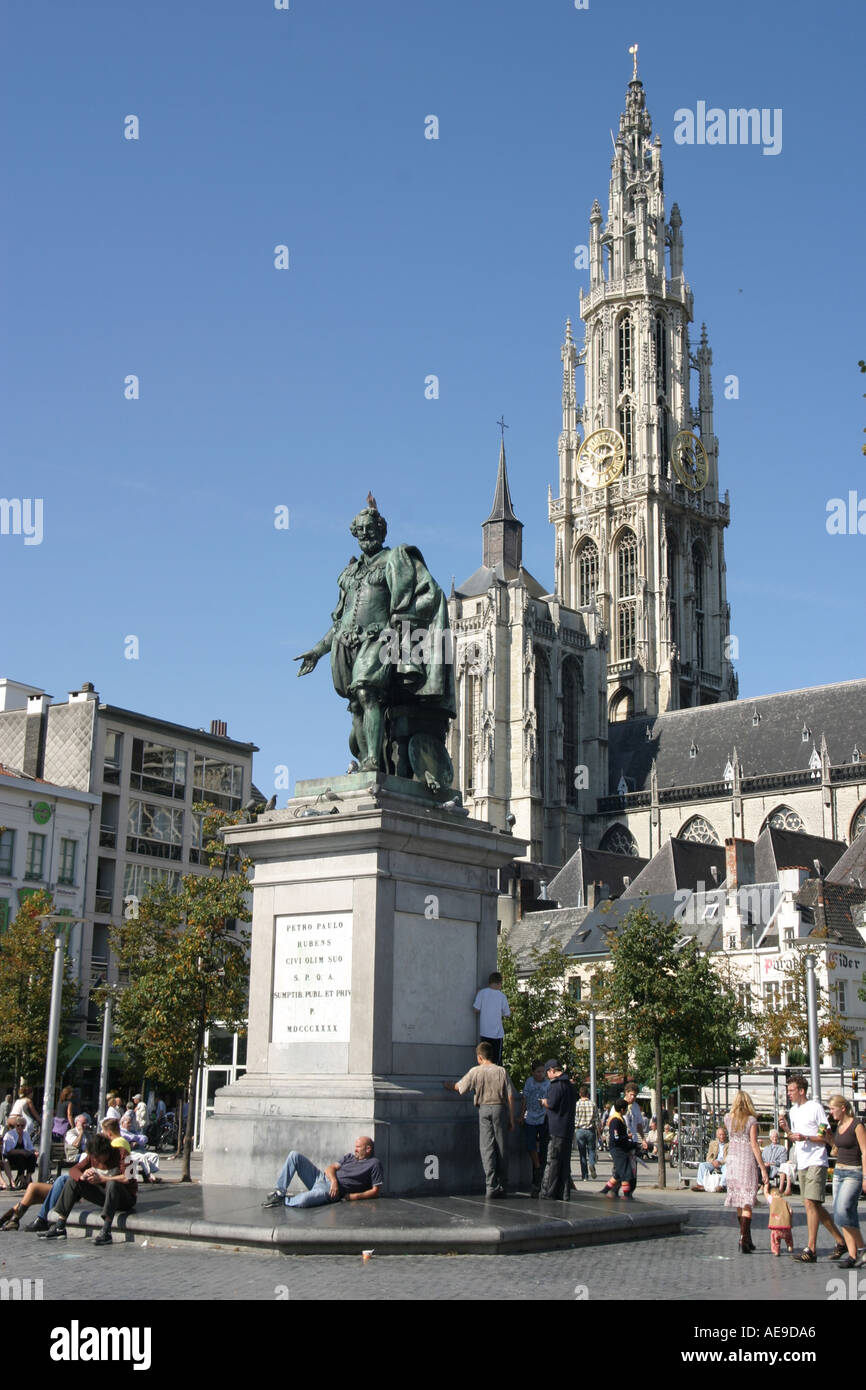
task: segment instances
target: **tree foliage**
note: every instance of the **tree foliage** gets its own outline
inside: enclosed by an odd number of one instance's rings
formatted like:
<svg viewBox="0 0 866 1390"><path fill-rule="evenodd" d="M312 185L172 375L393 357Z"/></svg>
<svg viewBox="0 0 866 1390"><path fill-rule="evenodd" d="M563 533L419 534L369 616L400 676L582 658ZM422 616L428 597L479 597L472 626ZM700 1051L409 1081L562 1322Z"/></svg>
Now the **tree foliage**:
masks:
<svg viewBox="0 0 866 1390"><path fill-rule="evenodd" d="M600 979L608 1015L619 1022L631 1038L639 1070L651 1075L658 1097L663 1096L675 1073L677 1062L702 1067L735 1064L752 1045L743 1038L744 1015L732 990L714 969L708 957L700 954L694 941L683 944L678 924L664 921L644 907L638 906L625 917L618 931L610 933L611 967ZM660 1151L658 1184L665 1185L664 1161Z"/></svg>
<svg viewBox="0 0 866 1390"><path fill-rule="evenodd" d="M16 1083L21 1075L37 1082L44 1071L47 1049L54 952L54 932L40 918L55 911L52 896L41 890L28 896L19 908L16 916L0 939L0 1061L14 1074ZM64 969L60 1029L61 1037L75 1010L77 991L70 975L68 955Z"/></svg>
<svg viewBox="0 0 866 1390"><path fill-rule="evenodd" d="M557 947L543 953L535 952L532 972L523 988L519 988L515 958L505 943L499 946L498 968L503 977L503 989L509 1002L511 1017L505 1020L505 1038L503 1050L503 1063L517 1086L521 1088L534 1062L556 1058L571 1069L576 1060L574 1040L575 1030L583 1020L580 1004L569 995L565 986L566 975L571 963Z"/></svg>
<svg viewBox="0 0 866 1390"><path fill-rule="evenodd" d="M138 1074L157 1078L164 1084L181 1088L187 1084L202 1031L218 1022L233 1030L246 1019L248 992L248 933L231 929L234 920L248 922L251 916L247 901L249 886L244 873L239 871L224 876L187 874L176 892L168 884L156 883L138 906L137 914L111 930L111 944L121 970L128 972L129 983L119 994L114 1017L117 1041L130 1058ZM226 865L225 849L215 836L219 826L233 819L207 807L202 835L209 849L211 866Z"/></svg>

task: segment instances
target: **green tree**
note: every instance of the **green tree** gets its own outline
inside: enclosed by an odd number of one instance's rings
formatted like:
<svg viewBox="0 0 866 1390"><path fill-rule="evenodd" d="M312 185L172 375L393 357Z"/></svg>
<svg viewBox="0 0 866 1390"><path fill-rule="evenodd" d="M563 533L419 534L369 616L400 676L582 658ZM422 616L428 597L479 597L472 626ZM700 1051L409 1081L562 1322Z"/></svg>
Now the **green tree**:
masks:
<svg viewBox="0 0 866 1390"><path fill-rule="evenodd" d="M662 1040L662 1082L665 1097L675 1089L678 1073L690 1070L697 1085L710 1078L714 1070L744 1065L754 1059L758 1044L751 1016L739 1002L737 991L739 979L719 968L719 960L690 951L683 962L682 988L689 993L690 1011L701 1021L698 1029L690 1028L684 1035L678 1024L664 1034ZM635 1049L635 1063L638 1077L654 1077L654 1054L648 1044L639 1044Z"/></svg>
<svg viewBox="0 0 866 1390"><path fill-rule="evenodd" d="M659 1105L664 1094L665 1052L696 1058L709 1058L727 1050L726 1062L730 1062L739 1045L744 1016L734 996L692 940L681 946L681 929L676 923L664 921L644 907L636 907L623 921L618 932L610 932L611 967L602 978L607 1010L628 1032L636 1052L642 1056L652 1075ZM667 1185L663 1148L659 1147L658 1186Z"/></svg>
<svg viewBox="0 0 866 1390"><path fill-rule="evenodd" d="M42 1077L46 1060L53 968L54 932L39 919L55 910L51 894L41 890L28 896L19 908L15 918L0 939L0 1059L13 1073L16 1083L24 1075L30 1080ZM60 1033L68 1025L75 1009L77 991L69 973L68 956L65 963L61 1010Z"/></svg>
<svg viewBox="0 0 866 1390"><path fill-rule="evenodd" d="M499 946L498 967L503 977L503 989L509 1001L511 1016L505 1022L503 1063L517 1086L522 1086L534 1062L557 1058L571 1068L575 1062L574 1033L583 1018L579 1003L571 997L566 988L566 975L571 963L561 950L553 948L543 953L534 952L533 968L524 988L518 988L517 964L509 948L504 943Z"/></svg>
<svg viewBox="0 0 866 1390"><path fill-rule="evenodd" d="M235 872L227 873L230 856L216 836L220 826L238 820L208 807L196 807L203 816L203 838L212 868L222 865L222 875L185 875L178 891L159 883L140 902L136 915L113 929L110 939L121 969L129 973L129 983L119 995L115 1016L116 1037L139 1073L158 1079L165 1084L186 1089L189 1099L181 1181L189 1181L197 1086L203 1062L204 1032L218 1022L233 1030L245 1022L248 1003L248 933L232 930L233 921L250 921L245 863L235 864Z"/></svg>

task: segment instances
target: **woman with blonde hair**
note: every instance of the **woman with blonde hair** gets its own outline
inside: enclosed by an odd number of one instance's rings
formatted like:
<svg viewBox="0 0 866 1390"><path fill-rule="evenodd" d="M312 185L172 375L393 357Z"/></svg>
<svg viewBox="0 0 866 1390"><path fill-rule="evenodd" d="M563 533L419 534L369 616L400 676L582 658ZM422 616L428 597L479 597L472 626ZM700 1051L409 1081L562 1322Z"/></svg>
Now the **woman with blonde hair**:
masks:
<svg viewBox="0 0 866 1390"><path fill-rule="evenodd" d="M757 1138L758 1124L754 1105L748 1093L739 1090L734 1097L729 1114L725 1116L724 1123L729 1135L729 1144L726 1174L727 1196L724 1206L736 1208L740 1229L739 1249L741 1253L751 1253L755 1248L751 1238L752 1213L759 1187L769 1180Z"/></svg>
<svg viewBox="0 0 866 1390"><path fill-rule="evenodd" d="M837 1155L833 1180L833 1220L841 1230L848 1253L836 1251L830 1258L837 1261L839 1268L862 1267L866 1261L866 1253L859 1225L857 1206L861 1193L866 1194L866 1126L854 1116L852 1104L842 1094L834 1094L829 1098L828 1107L831 1118L830 1132L823 1136L826 1143L835 1145Z"/></svg>

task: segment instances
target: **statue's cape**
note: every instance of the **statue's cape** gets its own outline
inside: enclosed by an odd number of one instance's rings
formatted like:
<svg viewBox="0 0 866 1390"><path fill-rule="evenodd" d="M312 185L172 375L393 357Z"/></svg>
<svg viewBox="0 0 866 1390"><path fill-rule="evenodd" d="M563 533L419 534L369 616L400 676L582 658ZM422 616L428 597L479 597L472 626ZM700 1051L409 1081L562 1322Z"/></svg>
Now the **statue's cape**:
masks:
<svg viewBox="0 0 866 1390"><path fill-rule="evenodd" d="M403 633L402 623L407 622L412 633L425 628L430 635L429 658L424 663L425 680L412 691L412 699L440 709L452 717L456 716L454 669L454 648L449 622L446 596L427 568L420 550L411 545L399 545L385 551L384 568L390 595L390 623L399 636ZM351 581L357 560L353 560L340 575L339 582L341 593L339 602L332 617L337 623L344 607L346 589Z"/></svg>

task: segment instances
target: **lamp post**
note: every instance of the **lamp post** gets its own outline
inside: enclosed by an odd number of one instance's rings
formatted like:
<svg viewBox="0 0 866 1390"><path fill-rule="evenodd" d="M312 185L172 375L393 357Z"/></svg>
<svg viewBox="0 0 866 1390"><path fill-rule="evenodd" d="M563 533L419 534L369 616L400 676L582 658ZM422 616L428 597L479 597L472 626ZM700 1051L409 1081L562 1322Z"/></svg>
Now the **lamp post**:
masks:
<svg viewBox="0 0 866 1390"><path fill-rule="evenodd" d="M821 1093L821 1080L818 1023L817 986L815 970L816 958L812 952L805 954L807 1018L811 1085L813 1100L820 1101Z"/></svg>
<svg viewBox="0 0 866 1390"><path fill-rule="evenodd" d="M50 1173L51 1147L51 1137L53 1126L54 1091L56 1078L58 1050L58 1040L61 1012L64 963L66 944L65 928L71 924L85 920L63 914L44 914L39 920L50 925L54 936L54 947L48 1035L45 1067L41 1134L38 1167L39 1181L47 1181Z"/></svg>

